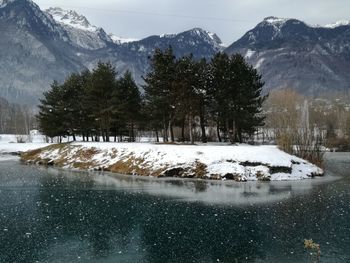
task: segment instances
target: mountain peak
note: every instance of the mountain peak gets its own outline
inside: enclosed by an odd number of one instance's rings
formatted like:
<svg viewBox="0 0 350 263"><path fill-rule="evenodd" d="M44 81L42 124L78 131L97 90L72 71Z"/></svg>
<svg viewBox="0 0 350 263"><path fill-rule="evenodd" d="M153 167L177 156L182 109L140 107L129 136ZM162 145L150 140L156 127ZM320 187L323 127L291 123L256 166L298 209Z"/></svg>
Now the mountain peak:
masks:
<svg viewBox="0 0 350 263"><path fill-rule="evenodd" d="M188 33L193 36L199 37L208 40L206 41L214 44L218 46L220 46L222 45L222 41L221 40L216 34L198 27L184 32L182 33Z"/></svg>
<svg viewBox="0 0 350 263"><path fill-rule="evenodd" d="M264 22L266 22L270 24L282 24L288 21L289 20L291 19L285 18L281 18L273 16L269 16L269 17L264 18Z"/></svg>
<svg viewBox="0 0 350 263"><path fill-rule="evenodd" d="M334 23L323 26L326 28L336 28L342 26L346 26L350 25L350 20L341 20Z"/></svg>
<svg viewBox="0 0 350 263"><path fill-rule="evenodd" d="M50 8L45 11L52 16L56 22L57 22L61 24L86 31L94 32L98 30L99 29L95 26L91 25L85 16L79 14L73 10L65 10L61 8L57 7L53 7L55 8Z"/></svg>

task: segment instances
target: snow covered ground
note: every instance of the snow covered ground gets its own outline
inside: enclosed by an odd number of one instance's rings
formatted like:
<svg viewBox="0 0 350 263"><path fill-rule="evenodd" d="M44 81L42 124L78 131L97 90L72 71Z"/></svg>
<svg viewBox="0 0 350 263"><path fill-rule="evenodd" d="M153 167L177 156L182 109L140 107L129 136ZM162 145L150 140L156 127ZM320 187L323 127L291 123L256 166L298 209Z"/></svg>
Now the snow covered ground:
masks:
<svg viewBox="0 0 350 263"><path fill-rule="evenodd" d="M30 141L32 142L18 143L17 142L19 138L19 136L18 135L8 134L0 134L0 154L1 159L5 158L9 158L7 157L1 156L2 155L10 153L17 153L40 148L47 146L49 144L45 142L45 137L41 135L35 135L31 136ZM24 136L22 135L20 136L24 141L28 141L28 136Z"/></svg>
<svg viewBox="0 0 350 263"><path fill-rule="evenodd" d="M193 177L205 179L232 179L238 181L273 180L297 180L310 178L314 176L323 175L323 170L301 159L281 151L276 146L224 145L179 145L144 143L98 143L94 142L86 143L75 143L53 146L34 153L29 153L23 156L24 160L31 163L52 164L65 168L72 169L101 170L127 174L135 174L145 176L166 176Z"/></svg>

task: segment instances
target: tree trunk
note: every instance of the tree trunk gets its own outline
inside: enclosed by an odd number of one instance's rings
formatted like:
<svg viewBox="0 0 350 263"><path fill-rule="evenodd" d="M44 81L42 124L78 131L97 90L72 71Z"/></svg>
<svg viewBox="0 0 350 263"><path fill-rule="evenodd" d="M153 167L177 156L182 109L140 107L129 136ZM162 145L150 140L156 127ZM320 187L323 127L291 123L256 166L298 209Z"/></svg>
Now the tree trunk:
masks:
<svg viewBox="0 0 350 263"><path fill-rule="evenodd" d="M238 142L241 143L243 142L242 137L242 132L240 128L237 129Z"/></svg>
<svg viewBox="0 0 350 263"><path fill-rule="evenodd" d="M102 136L103 142L106 142L105 133L106 132L102 131Z"/></svg>
<svg viewBox="0 0 350 263"><path fill-rule="evenodd" d="M111 141L110 140L109 133L109 128L107 125L105 133L106 141L107 142Z"/></svg>
<svg viewBox="0 0 350 263"><path fill-rule="evenodd" d="M189 120L189 132L191 144L194 144L193 127L191 126L193 126L192 122L192 118L190 115Z"/></svg>
<svg viewBox="0 0 350 263"><path fill-rule="evenodd" d="M185 140L185 119L184 117L182 121L181 134L181 141L184 142Z"/></svg>
<svg viewBox="0 0 350 263"><path fill-rule="evenodd" d="M169 121L169 126L170 136L171 142L174 142L175 141L173 127L173 122L171 121Z"/></svg>
<svg viewBox="0 0 350 263"><path fill-rule="evenodd" d="M201 134L202 143L207 143L207 139L205 127L205 122L204 117L202 112L201 111L200 118Z"/></svg>
<svg viewBox="0 0 350 263"><path fill-rule="evenodd" d="M156 142L159 143L159 135L158 130L154 131L156 132Z"/></svg>
<svg viewBox="0 0 350 263"><path fill-rule="evenodd" d="M129 142L133 142L135 141L134 130L134 125L132 121L129 126Z"/></svg>
<svg viewBox="0 0 350 263"><path fill-rule="evenodd" d="M227 142L227 138L230 136L228 136L229 130L229 121L227 118L225 121L225 126L224 137L224 141Z"/></svg>
<svg viewBox="0 0 350 263"><path fill-rule="evenodd" d="M168 141L168 135L167 126L165 118L165 116L163 116L163 141L164 143Z"/></svg>
<svg viewBox="0 0 350 263"><path fill-rule="evenodd" d="M238 141L238 135L237 131L238 131L236 127L236 123L234 118L232 121L232 125L233 139L232 137L231 142L232 144Z"/></svg>
<svg viewBox="0 0 350 263"><path fill-rule="evenodd" d="M222 141L220 134L220 124L218 120L216 128L218 140L219 142L223 142Z"/></svg>

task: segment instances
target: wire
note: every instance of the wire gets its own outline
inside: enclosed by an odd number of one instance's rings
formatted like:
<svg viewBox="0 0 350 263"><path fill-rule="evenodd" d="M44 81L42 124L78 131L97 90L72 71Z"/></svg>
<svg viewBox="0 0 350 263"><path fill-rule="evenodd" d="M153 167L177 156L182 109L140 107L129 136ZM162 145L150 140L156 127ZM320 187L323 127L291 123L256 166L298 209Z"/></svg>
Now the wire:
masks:
<svg viewBox="0 0 350 263"><path fill-rule="evenodd" d="M98 11L114 13L126 13L139 15L156 16L170 17L181 18L189 19L204 20L214 20L218 21L237 22L254 22L249 20L239 19L224 18L218 17L210 17L192 16L173 14L165 14L152 12L138 11L129 10L113 9L105 9L86 7L81 7L65 5L60 5L60 7L67 8L80 9L84 9Z"/></svg>

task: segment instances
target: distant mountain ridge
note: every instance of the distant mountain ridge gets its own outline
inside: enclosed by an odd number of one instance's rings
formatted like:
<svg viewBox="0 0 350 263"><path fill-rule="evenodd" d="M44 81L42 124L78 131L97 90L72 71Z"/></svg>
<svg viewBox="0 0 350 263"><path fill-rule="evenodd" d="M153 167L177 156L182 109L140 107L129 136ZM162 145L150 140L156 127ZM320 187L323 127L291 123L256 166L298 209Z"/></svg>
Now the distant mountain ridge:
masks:
<svg viewBox="0 0 350 263"><path fill-rule="evenodd" d="M268 17L254 28L246 33L243 37L234 43L224 51L230 54L241 53L262 74L266 83L266 89L269 90L274 88L289 87L294 88L304 94L315 95L332 91L350 91L350 23L343 22L334 24L333 26L310 26L303 22L296 19L284 19L273 17Z"/></svg>
<svg viewBox="0 0 350 263"><path fill-rule="evenodd" d="M130 70L138 83L142 84L142 77L149 69L149 58L156 48L165 48L172 46L176 55L181 56L192 53L195 58L204 58L209 59L217 52L224 51L230 54L238 52L244 55L248 61L263 74L266 91L276 88L292 87L306 94L315 95L332 90L349 90L350 32L350 23L345 21L323 27L308 25L299 20L268 17L226 49L217 35L199 28L195 28L178 34L166 34L158 36L151 36L141 40L121 38L91 24L87 18L73 11L69 11L55 7L43 11L30 0L0 0L0 26L2 34L0 41L0 96L14 102L36 104L44 91L48 89L53 80L62 81L69 73L92 68L100 61L109 61L114 64L119 73Z"/></svg>

